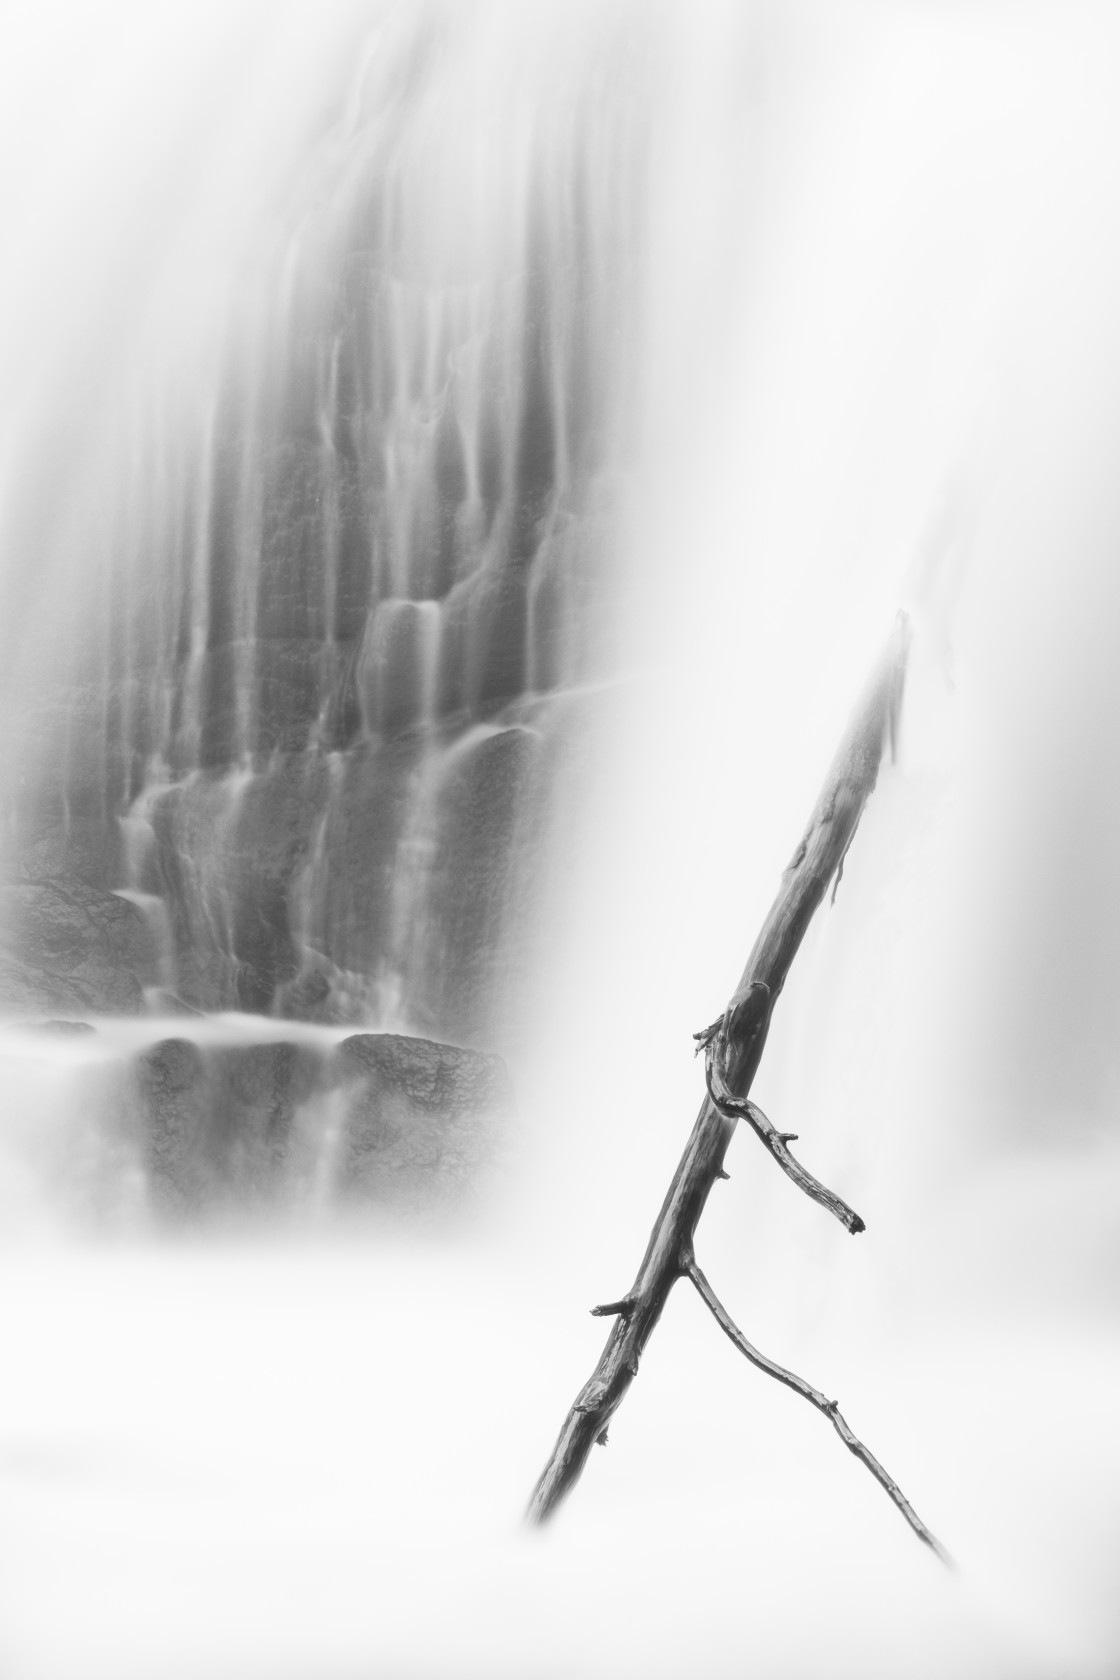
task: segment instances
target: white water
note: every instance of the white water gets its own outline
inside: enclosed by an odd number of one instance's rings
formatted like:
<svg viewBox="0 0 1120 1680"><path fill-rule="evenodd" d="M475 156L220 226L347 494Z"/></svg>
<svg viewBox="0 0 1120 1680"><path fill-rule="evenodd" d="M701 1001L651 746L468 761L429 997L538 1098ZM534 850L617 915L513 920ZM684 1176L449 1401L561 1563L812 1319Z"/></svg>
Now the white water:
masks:
<svg viewBox="0 0 1120 1680"><path fill-rule="evenodd" d="M556 1027L521 1073L528 1146L469 1241L77 1244L44 1225L11 1233L0 1267L0 1531L4 1673L25 1677L403 1677L767 1675L1102 1677L1116 1672L1120 1487L1115 1017L1117 997L1114 474L1118 413L1116 32L1107 10L898 5L683 16L662 137L662 234L646 366L648 428L635 493L633 682L621 692L598 803L572 842L577 889L556 914L566 956L540 984L540 1017ZM701 1231L703 1265L752 1340L829 1391L962 1565L946 1577L816 1415L744 1367L683 1290L674 1297L611 1436L551 1533L524 1536L517 1517L564 1410L595 1358L603 1333L584 1308L625 1288L700 1095L688 1035L720 1010L793 844L871 651L906 589L920 621L900 769L885 776L853 847L835 907L812 932L780 1008L756 1095L870 1227L852 1242L740 1137ZM952 538L939 595L912 566L948 485Z"/></svg>

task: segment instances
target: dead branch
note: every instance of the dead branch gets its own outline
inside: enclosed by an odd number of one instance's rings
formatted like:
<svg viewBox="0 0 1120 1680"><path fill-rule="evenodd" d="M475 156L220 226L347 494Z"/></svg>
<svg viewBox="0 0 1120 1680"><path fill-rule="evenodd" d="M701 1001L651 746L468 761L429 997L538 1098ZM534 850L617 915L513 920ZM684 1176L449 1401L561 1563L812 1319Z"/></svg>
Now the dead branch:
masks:
<svg viewBox="0 0 1120 1680"><path fill-rule="evenodd" d="M745 1117L796 1184L836 1215L853 1233L864 1228L859 1216L796 1163L785 1147L791 1134L780 1134L747 1098L764 1049L772 1013L807 927L844 859L876 781L886 744L894 750L909 640L909 624L901 614L886 650L844 736L803 836L784 874L778 894L752 950L738 987L720 1020L698 1035L706 1054L709 1089L650 1236L635 1282L624 1297L594 1311L615 1317L605 1348L592 1374L576 1398L531 1498L528 1520L544 1523L577 1481L596 1442L605 1440L607 1427L637 1373L641 1355L677 1279L687 1275L700 1288L693 1247L695 1230L714 1182L724 1176L723 1159L739 1116ZM829 1413L843 1439L889 1489L895 1486L833 1411ZM926 1541L943 1555L899 1494L896 1502ZM809 1398L817 1394L784 1371L780 1378ZM775 1376L780 1371L751 1350L749 1356ZM734 1331L743 1351L750 1346Z"/></svg>
<svg viewBox="0 0 1120 1680"><path fill-rule="evenodd" d="M789 1141L796 1141L797 1134L779 1132L759 1107L748 1099L740 1101L734 1098L727 1088L716 1064L718 1036L706 1045L706 1082L709 1096L724 1117L745 1118L775 1160L797 1186L833 1214L854 1235L866 1230L865 1221L839 1197L808 1172L786 1147Z"/></svg>
<svg viewBox="0 0 1120 1680"><path fill-rule="evenodd" d="M893 1479L852 1431L840 1412L837 1401L831 1401L801 1378L762 1355L743 1335L722 1305L695 1259L688 1264L687 1274L722 1330L745 1357L759 1369L799 1394L829 1418L840 1437L848 1448L869 1470L901 1512L914 1531L947 1565L952 1566L952 1559L912 1508Z"/></svg>

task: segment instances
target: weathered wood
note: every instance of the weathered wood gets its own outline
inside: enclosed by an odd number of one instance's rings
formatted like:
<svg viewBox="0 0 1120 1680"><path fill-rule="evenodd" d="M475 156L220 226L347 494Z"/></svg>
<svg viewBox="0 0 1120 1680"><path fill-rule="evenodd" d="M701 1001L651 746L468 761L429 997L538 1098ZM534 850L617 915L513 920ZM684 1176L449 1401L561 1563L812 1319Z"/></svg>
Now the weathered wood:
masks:
<svg viewBox="0 0 1120 1680"><path fill-rule="evenodd" d="M781 887L723 1017L699 1035L707 1060L708 1092L655 1224L635 1281L625 1297L593 1311L616 1319L595 1370L576 1398L531 1498L528 1518L543 1523L576 1483L596 1442L605 1442L608 1425L637 1373L640 1357L678 1277L690 1276L732 1339L749 1348L718 1305L694 1259L694 1234L713 1184L722 1176L725 1152L740 1114L747 1118L779 1164L803 1190L835 1214L854 1235L865 1227L858 1215L796 1162L785 1147L791 1135L779 1133L747 1099L764 1048L773 1010L806 930L831 881L839 876L866 802L875 786L885 746L895 744L909 641L909 624L902 614L842 741L804 834L782 879ZM886 1475L853 1435L848 1445L883 1480ZM781 1378L809 1398L818 1393L783 1371ZM750 1350L749 1357L772 1376L782 1371ZM923 1539L940 1551L932 1536L919 1524ZM904 1514L914 1515L898 1494Z"/></svg>
<svg viewBox="0 0 1120 1680"><path fill-rule="evenodd" d="M760 1370L794 1391L826 1416L850 1452L860 1460L884 1489L916 1534L946 1565L953 1565L950 1556L916 1513L890 1475L853 1432L840 1412L838 1401L831 1400L800 1377L763 1355L749 1343L722 1305L698 1264L693 1260L688 1267L688 1276L723 1331L743 1355Z"/></svg>
<svg viewBox="0 0 1120 1680"><path fill-rule="evenodd" d="M854 1236L866 1228L863 1219L839 1197L804 1168L788 1149L788 1142L797 1140L797 1134L779 1132L759 1107L749 1099L740 1101L732 1097L718 1070L716 1048L719 1035L706 1045L706 1081L709 1097L725 1117L745 1119L781 1168L796 1185L834 1215Z"/></svg>

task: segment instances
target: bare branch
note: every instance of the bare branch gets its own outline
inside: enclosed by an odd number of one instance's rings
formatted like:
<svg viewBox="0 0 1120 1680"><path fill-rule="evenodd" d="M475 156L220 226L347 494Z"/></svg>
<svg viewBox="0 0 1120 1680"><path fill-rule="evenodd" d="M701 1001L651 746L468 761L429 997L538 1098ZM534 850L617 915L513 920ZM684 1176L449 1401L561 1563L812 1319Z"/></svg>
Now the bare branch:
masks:
<svg viewBox="0 0 1120 1680"><path fill-rule="evenodd" d="M708 1044L706 1052L706 1078L709 1095L720 1112L725 1116L745 1119L789 1178L805 1193L829 1211L854 1235L866 1230L864 1220L839 1197L819 1181L801 1165L786 1147L788 1141L796 1139L796 1134L779 1132L758 1106L748 1099L738 1100L731 1095L716 1066L716 1039Z"/></svg>
<svg viewBox="0 0 1120 1680"><path fill-rule="evenodd" d="M886 1470L855 1435L838 1409L838 1401L831 1401L801 1378L767 1358L750 1344L723 1307L694 1257L687 1262L686 1273L723 1331L743 1355L756 1367L794 1391L829 1418L844 1444L869 1470L918 1536L948 1567L953 1567L953 1560L937 1539L921 1520Z"/></svg>
<svg viewBox="0 0 1120 1680"><path fill-rule="evenodd" d="M736 990L720 1020L697 1037L712 1061L718 1044L717 1082L712 1082L652 1230L636 1279L624 1299L602 1310L615 1318L600 1359L572 1406L533 1493L528 1512L530 1521L544 1522L574 1486L637 1373L640 1356L661 1315L670 1292L692 1262L694 1233L714 1183L725 1176L724 1155L740 1115L748 1120L789 1176L854 1232L864 1227L858 1216L796 1163L785 1147L791 1134L779 1134L747 1098L765 1046L772 1013L804 934L846 852L877 779L887 742L895 737L909 642L909 624L901 614L884 654L845 733L803 837L792 858Z"/></svg>

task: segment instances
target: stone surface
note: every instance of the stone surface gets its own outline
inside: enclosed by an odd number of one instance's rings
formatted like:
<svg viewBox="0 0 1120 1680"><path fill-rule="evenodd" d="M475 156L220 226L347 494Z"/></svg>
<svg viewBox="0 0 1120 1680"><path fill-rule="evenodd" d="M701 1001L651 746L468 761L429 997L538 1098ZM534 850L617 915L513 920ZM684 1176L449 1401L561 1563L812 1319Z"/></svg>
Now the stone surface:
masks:
<svg viewBox="0 0 1120 1680"><path fill-rule="evenodd" d="M478 1042L486 1038L490 1022L503 1014L515 990L508 934L532 919L525 892L530 876L542 868L544 799L536 776L542 740L534 730L512 727L481 735L453 759L440 789L435 843L425 893L425 909L442 938L416 943L404 967L406 992L426 1011L422 1024L460 1040Z"/></svg>
<svg viewBox="0 0 1120 1680"><path fill-rule="evenodd" d="M341 1042L332 1059L331 1078L342 1086L345 1102L337 1186L343 1195L376 1202L410 1205L425 1200L449 1198L465 1187L492 1154L496 1123L511 1104L508 1074L500 1057L419 1038L390 1034L357 1034Z"/></svg>
<svg viewBox="0 0 1120 1680"><path fill-rule="evenodd" d="M150 932L141 911L130 901L68 875L61 879L23 883L6 888L0 896L0 925L3 929L3 949L0 955L0 1005L19 1012L46 1010L124 1014L135 1014L143 1008L143 985L153 978L154 951Z"/></svg>
<svg viewBox="0 0 1120 1680"><path fill-rule="evenodd" d="M413 1029L434 1039L507 1048L517 1043L527 1005L526 982L539 954L540 907L556 851L551 837L582 773L571 741L589 734L585 714L602 714L601 696L541 698L436 741L411 730L377 742L361 739L342 752L275 753L262 762L220 772L197 770L170 785L156 785L140 813L121 826L105 810L54 808L50 800L16 831L8 862L9 891L0 897L0 1011L71 1014L140 1012L147 988L170 1008L208 1012L235 1008L319 1023L342 1024L405 1016ZM110 890L128 878L138 902L126 901Z"/></svg>
<svg viewBox="0 0 1120 1680"><path fill-rule="evenodd" d="M289 885L290 916L301 925L305 942L300 969L279 996L284 1015L337 1022L368 1020L375 1009L376 989L382 973L399 960L395 945L401 931L394 924L394 904L403 884L398 872L410 805L422 764L423 742L407 735L374 747L364 743L345 754L325 792L319 827Z"/></svg>
<svg viewBox="0 0 1120 1680"><path fill-rule="evenodd" d="M507 1073L502 1058L431 1041L390 1034L356 1034L330 1050L288 1040L215 1047L180 1038L163 1039L136 1059L132 1079L140 1149L154 1212L177 1221L219 1211L250 1211L277 1206L318 1212L336 1202L409 1210L447 1201L464 1191L490 1156L511 1100Z"/></svg>
<svg viewBox="0 0 1120 1680"><path fill-rule="evenodd" d="M630 461L617 447L634 244L613 200L546 171L527 218L520 188L477 205L470 195L434 219L401 214L398 141L384 144L376 122L310 215L300 263L265 257L254 268L253 328L203 374L204 400L182 412L172 392L97 445L97 466L66 485L53 456L42 468L44 506L64 508L76 545L65 589L44 589L43 611L10 613L0 630L20 656L11 745L0 744L6 830L34 831L23 875L0 858L2 878L145 894L160 953L152 975L108 933L93 942L121 963L119 981L76 939L41 962L53 913L37 911L30 945L1 949L0 994L37 1008L136 1008L140 984L202 1011L235 1009L319 1021L398 1020L456 1042L512 1044L546 854L550 752L538 706L543 694L571 694L615 667L602 653L615 612L619 511L633 491ZM32 605L55 537L13 569L12 586ZM411 156L410 116L394 107L389 124ZM518 728L523 707L537 711L541 729ZM489 236L463 233L482 208Z"/></svg>
<svg viewBox="0 0 1120 1680"><path fill-rule="evenodd" d="M156 1210L172 1214L197 1214L216 1207L256 1207L274 1200L283 1192L294 1115L299 1104L308 1100L319 1084L322 1063L316 1053L288 1041L210 1048L179 1037L162 1041L140 1057L135 1070L142 1132L142 1153Z"/></svg>
<svg viewBox="0 0 1120 1680"><path fill-rule="evenodd" d="M292 930L299 913L294 898L322 813L326 779L325 765L316 755L280 757L252 777L199 775L165 793L151 815L155 837L151 879L144 884L172 907L172 927L180 995L190 1004L207 1010L228 1007L267 1011L279 990L297 977L301 959Z"/></svg>
<svg viewBox="0 0 1120 1680"><path fill-rule="evenodd" d="M211 1188L207 1146L208 1115L206 1106L205 1069L203 1054L194 1043L181 1039L168 1039L141 1056L137 1071L143 1126L143 1150L154 1204L162 1211L187 1211L202 1206Z"/></svg>

